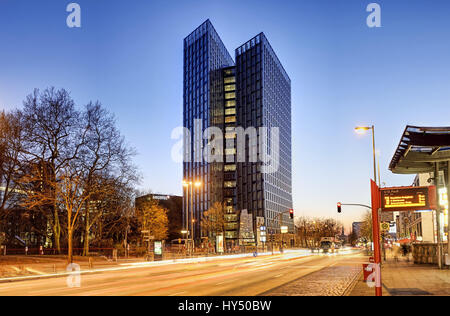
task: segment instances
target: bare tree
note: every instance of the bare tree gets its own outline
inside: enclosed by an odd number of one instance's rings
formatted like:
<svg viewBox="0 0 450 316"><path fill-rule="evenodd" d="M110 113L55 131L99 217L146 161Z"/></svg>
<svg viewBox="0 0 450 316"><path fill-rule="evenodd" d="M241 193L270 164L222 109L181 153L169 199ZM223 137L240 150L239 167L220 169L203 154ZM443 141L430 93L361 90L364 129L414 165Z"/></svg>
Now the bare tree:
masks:
<svg viewBox="0 0 450 316"><path fill-rule="evenodd" d="M86 141L81 151L80 160L81 167L86 171L86 177L85 190L100 204L112 198L111 194L115 193L114 186L119 186L137 182L137 177L135 168L130 163L131 159L135 154L133 149L129 148L125 145L124 139L117 128L114 116L104 109L99 102L93 103L92 102L87 105L82 117L83 122L86 126ZM83 255L89 255L89 241L92 228L102 216L106 208L100 206L90 207L92 202L89 198L85 203L84 212L84 246ZM106 186L112 190L102 190L102 192L95 192L93 183L99 179L103 180Z"/></svg>
<svg viewBox="0 0 450 316"><path fill-rule="evenodd" d="M372 232L372 214L370 211L366 211L363 217L363 222L360 233L363 238L367 241L373 242L372 241L373 237Z"/></svg>
<svg viewBox="0 0 450 316"><path fill-rule="evenodd" d="M41 178L43 190L30 193L24 203L26 205L43 205L44 200L46 205L52 205L47 215L53 231L53 240L58 252L61 252L61 235L60 210L57 199L58 189L57 184L63 168L76 158L85 142L86 132L80 124L80 114L75 108L74 103L67 91L63 89L48 88L41 93L37 88L33 94L29 95L24 102L23 117L23 122L25 142L26 164L31 165L40 165L46 176ZM40 174L34 174L34 180L38 179ZM27 180L26 185L31 184Z"/></svg>
<svg viewBox="0 0 450 316"><path fill-rule="evenodd" d="M18 193L19 193L18 184L19 171L21 167L20 158L22 151L22 139L23 135L21 125L20 112L6 113L2 111L0 114L0 216L4 213L7 203L17 199Z"/></svg>
<svg viewBox="0 0 450 316"><path fill-rule="evenodd" d="M295 223L297 227L298 236L300 240L303 247L314 247L318 245L322 237L334 237L338 235L342 232L342 224L333 219L326 219L314 218L302 217L297 219Z"/></svg>

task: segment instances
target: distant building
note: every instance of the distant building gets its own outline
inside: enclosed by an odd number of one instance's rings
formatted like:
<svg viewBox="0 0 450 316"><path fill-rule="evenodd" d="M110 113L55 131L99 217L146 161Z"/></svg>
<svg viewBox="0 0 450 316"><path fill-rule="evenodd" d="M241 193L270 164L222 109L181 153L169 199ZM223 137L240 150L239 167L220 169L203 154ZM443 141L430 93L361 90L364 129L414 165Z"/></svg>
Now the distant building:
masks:
<svg viewBox="0 0 450 316"><path fill-rule="evenodd" d="M167 195L159 194L148 194L148 195L137 197L135 202L137 206L144 201L149 200L153 200L157 201L159 205L168 210L168 219L169 223L168 234L168 240L172 240L176 239L183 238L181 232L183 228L182 221L183 217L182 213L183 209L182 204L183 198L180 196Z"/></svg>
<svg viewBox="0 0 450 316"><path fill-rule="evenodd" d="M44 213L52 206L50 205L45 205L35 209L27 209L22 204L27 192L20 190L13 183L9 183L9 197L5 206L5 211L0 222L0 233L2 237L4 245L11 249L20 249L26 246L30 248L37 248L40 246L52 247L52 240L46 235L49 230L50 224ZM52 174L50 164L43 162L31 163L25 166L24 172L34 176L34 181L28 184L27 190L37 192L51 192L51 188L48 184L49 178ZM0 200L6 193L6 184L2 183L0 178Z"/></svg>
<svg viewBox="0 0 450 316"><path fill-rule="evenodd" d="M352 232L358 237L356 238L360 238L361 236L361 230L364 224L364 222L353 222L352 225Z"/></svg>

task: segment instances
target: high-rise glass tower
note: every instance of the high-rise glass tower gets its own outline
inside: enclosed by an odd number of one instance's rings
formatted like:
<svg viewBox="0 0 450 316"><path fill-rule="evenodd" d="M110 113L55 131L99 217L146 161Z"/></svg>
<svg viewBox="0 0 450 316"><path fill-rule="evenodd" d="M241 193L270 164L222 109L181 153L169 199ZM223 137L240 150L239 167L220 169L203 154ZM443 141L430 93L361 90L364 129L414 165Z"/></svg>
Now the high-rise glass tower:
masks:
<svg viewBox="0 0 450 316"><path fill-rule="evenodd" d="M291 81L263 32L235 50L236 65L209 20L207 20L184 40L184 83L183 114L184 126L191 132L192 142L185 142L185 151L190 148L189 160L184 163L184 177L187 182L201 181L203 185L198 188L191 187L193 195L191 200L191 190L184 190L184 207L192 211L195 224L194 235L196 239L202 238L201 215L215 202L223 203L225 208L225 239L236 244L241 242L241 214L249 214L253 223L252 228L255 232L262 224L270 232L279 233L281 221L292 233L294 229L293 221L289 217L289 211L292 207L291 146ZM268 153L275 154L278 162L277 169L268 173L262 172L263 161L238 161L236 154L236 127L249 128L256 128L258 149L263 144ZM207 163L202 156L209 139L202 137L202 131L212 126L221 128L224 138L223 161ZM276 151L268 134L265 139L258 128L266 127L269 131L273 128L279 128L279 150ZM249 140L244 142L246 158L254 145ZM262 144L262 138L267 140Z"/></svg>

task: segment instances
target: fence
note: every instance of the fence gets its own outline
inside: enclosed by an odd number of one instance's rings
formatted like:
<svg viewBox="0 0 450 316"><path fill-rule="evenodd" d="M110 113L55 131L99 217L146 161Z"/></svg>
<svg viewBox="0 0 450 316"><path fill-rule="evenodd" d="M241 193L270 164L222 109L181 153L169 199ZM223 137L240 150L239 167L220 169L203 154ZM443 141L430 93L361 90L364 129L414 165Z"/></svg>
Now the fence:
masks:
<svg viewBox="0 0 450 316"><path fill-rule="evenodd" d="M438 264L438 258L437 243L415 243L414 242L412 251L415 265L416 264ZM443 245L442 249L447 249L447 244L441 244Z"/></svg>
<svg viewBox="0 0 450 316"><path fill-rule="evenodd" d="M41 251L41 248L29 248L23 247L21 248L6 248L6 255L57 255L61 254L62 255L67 254L68 250L67 248L61 248L60 254L56 248L43 248ZM114 248L90 248L88 253L92 256L104 256L109 258L113 256ZM77 256L81 256L85 250L82 248L73 248L73 255ZM4 255L5 253L4 249L0 249L0 255Z"/></svg>

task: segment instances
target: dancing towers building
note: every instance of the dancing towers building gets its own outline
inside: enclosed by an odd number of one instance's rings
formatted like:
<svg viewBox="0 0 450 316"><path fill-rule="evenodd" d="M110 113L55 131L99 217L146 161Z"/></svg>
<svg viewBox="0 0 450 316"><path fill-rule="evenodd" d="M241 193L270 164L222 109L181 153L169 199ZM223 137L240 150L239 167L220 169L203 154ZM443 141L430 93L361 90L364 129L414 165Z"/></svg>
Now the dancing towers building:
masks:
<svg viewBox="0 0 450 316"><path fill-rule="evenodd" d="M184 127L188 129L193 137L191 142L185 142L185 151L190 153L188 161L185 160L183 174L185 180L192 183L198 181L203 184L199 187L186 187L184 191L184 223L194 222L194 237L198 240L202 235L200 222L203 213L215 202L225 203L225 240L235 243L241 242L241 214L249 214L255 234L259 226L266 226L268 232L280 233L280 218L292 233L294 229L293 220L289 218L288 210L292 208L291 145L291 81L263 32L235 50L236 65L209 20L208 20L184 39L184 78L183 115ZM236 139L235 127L256 128L260 137L259 127L279 128L279 147L275 147L269 139L264 145L267 152L275 154L278 162L277 169L269 173L262 172L263 161L236 162L236 149L226 145ZM203 159L203 150L209 140L202 137L202 131L209 127L218 127L224 132L224 162L208 162ZM246 152L252 151L250 139L245 144ZM262 145L258 136L257 144L258 148ZM193 214L193 218L186 218L186 214Z"/></svg>

